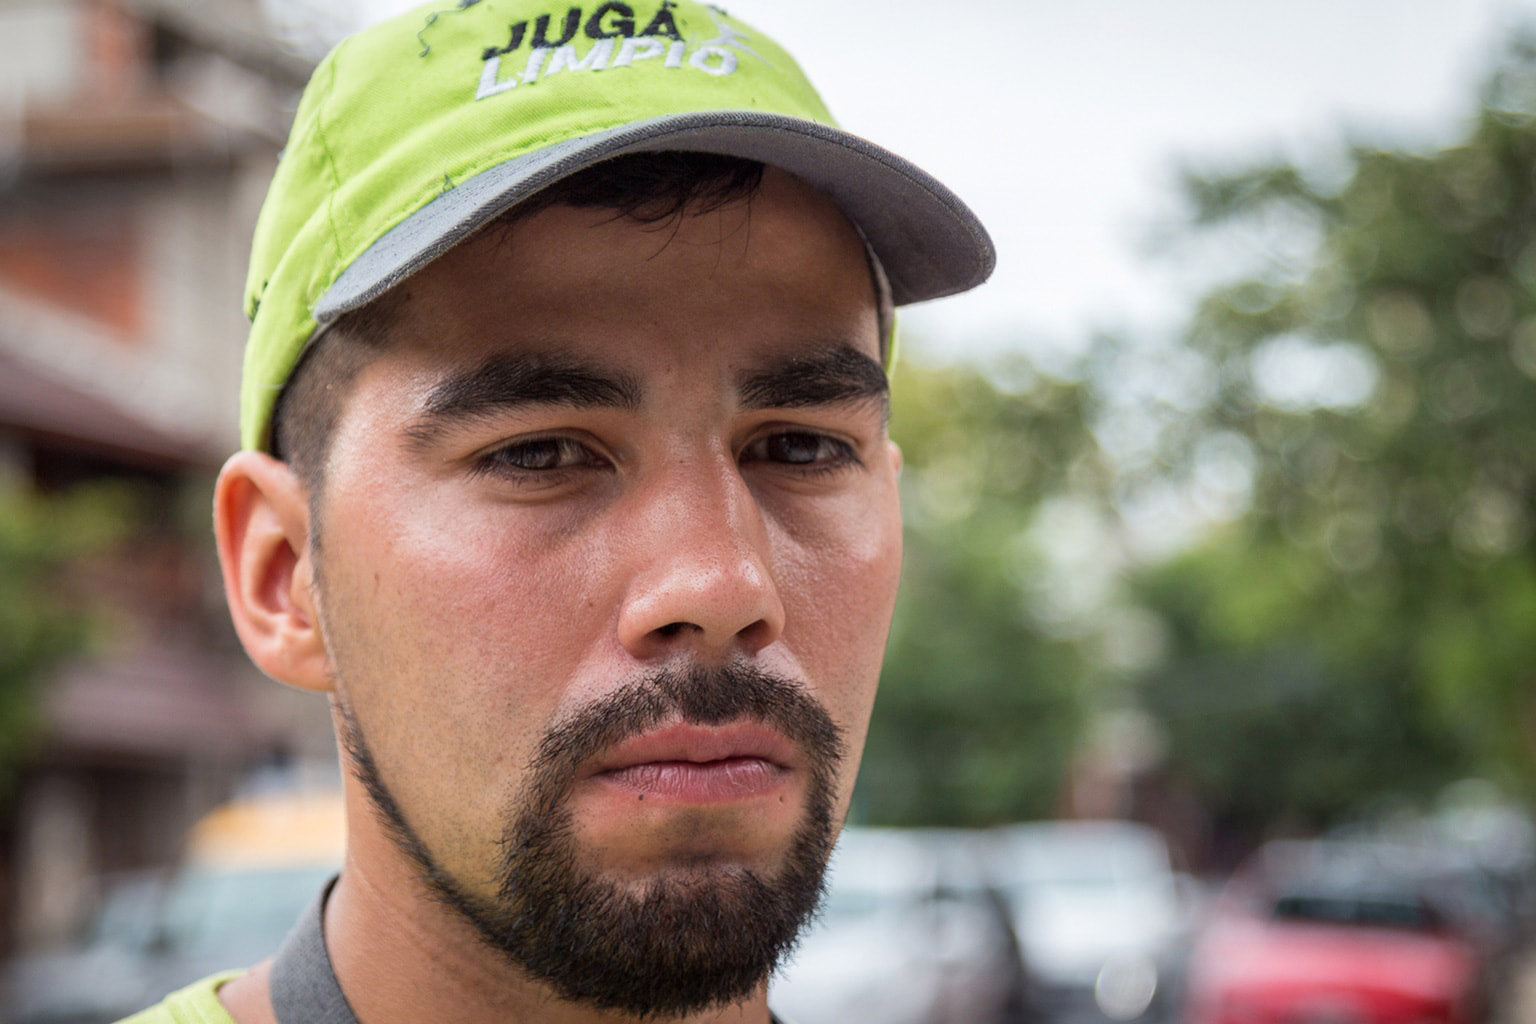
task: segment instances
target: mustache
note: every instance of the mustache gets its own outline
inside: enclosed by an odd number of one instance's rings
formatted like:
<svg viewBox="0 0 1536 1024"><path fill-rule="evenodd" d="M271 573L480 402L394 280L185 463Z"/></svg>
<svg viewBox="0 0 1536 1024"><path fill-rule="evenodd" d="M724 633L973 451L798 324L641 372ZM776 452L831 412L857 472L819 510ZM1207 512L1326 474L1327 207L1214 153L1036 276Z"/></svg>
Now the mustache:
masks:
<svg viewBox="0 0 1536 1024"><path fill-rule="evenodd" d="M545 736L530 766L530 777L543 781L541 798L558 800L582 764L607 748L675 718L692 725L711 726L747 720L765 724L801 747L816 774L829 774L845 755L843 733L824 708L797 683L743 663L658 670L629 682L557 723Z"/></svg>

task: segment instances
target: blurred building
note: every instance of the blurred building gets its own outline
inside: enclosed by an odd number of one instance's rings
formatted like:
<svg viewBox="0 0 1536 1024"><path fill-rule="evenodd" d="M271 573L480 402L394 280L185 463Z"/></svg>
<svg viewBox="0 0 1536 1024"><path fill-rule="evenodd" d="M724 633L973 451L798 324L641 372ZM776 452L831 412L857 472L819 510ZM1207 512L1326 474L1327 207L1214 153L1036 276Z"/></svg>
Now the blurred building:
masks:
<svg viewBox="0 0 1536 1024"><path fill-rule="evenodd" d="M44 681L40 737L14 798L0 805L0 918L13 926L0 942L29 949L64 937L89 908L101 873L140 868L173 860L187 823L231 790L255 763L301 754L329 741L323 706L261 679L240 653L226 619L206 527L212 475L236 442L235 397L246 325L240 308L251 227L309 65L262 32L258 0L0 0L0 480L46 491L102 480L128 481L147 507L128 542L79 569L93 597L111 608L108 626L92 658L69 664Z"/></svg>

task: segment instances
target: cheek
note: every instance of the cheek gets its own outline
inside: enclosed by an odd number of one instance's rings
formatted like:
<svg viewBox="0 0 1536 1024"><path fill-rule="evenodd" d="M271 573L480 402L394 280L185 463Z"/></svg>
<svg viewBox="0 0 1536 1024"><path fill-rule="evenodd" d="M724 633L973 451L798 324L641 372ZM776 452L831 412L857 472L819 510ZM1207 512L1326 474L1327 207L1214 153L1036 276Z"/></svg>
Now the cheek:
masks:
<svg viewBox="0 0 1536 1024"><path fill-rule="evenodd" d="M440 831L451 823L433 822L442 792L479 793L484 815L500 814L510 803L523 770L567 694L565 689L597 628L600 602L589 555L536 521L522 521L505 509L434 500L417 492L414 502L354 502L344 529L329 530L324 553L326 616L333 663L391 787L424 832Z"/></svg>
<svg viewBox="0 0 1536 1024"><path fill-rule="evenodd" d="M547 516L515 512L499 506L430 500L362 527L369 533L357 561L371 569L381 601L397 607L398 627L428 654L449 663L468 662L492 669L504 667L530 679L549 678L549 670L567 666L572 648L587 631L583 626L598 614L599 598L589 547L551 527Z"/></svg>
<svg viewBox="0 0 1536 1024"><path fill-rule="evenodd" d="M873 702L900 576L902 544L899 510L893 485L875 502L863 496L821 518L816 529L805 529L784 545L789 554L779 583L786 608L785 637L835 719L846 729L850 752L858 752Z"/></svg>

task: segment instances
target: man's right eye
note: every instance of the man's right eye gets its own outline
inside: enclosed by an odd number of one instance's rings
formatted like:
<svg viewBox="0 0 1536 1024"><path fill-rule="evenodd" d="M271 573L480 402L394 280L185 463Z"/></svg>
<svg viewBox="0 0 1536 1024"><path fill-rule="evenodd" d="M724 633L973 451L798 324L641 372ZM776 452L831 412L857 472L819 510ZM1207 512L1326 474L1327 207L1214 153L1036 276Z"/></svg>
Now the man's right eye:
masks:
<svg viewBox="0 0 1536 1024"><path fill-rule="evenodd" d="M484 471L538 473L562 470L596 463L597 459L587 447L573 439L560 437L547 437L518 441L493 450L481 458L478 468Z"/></svg>

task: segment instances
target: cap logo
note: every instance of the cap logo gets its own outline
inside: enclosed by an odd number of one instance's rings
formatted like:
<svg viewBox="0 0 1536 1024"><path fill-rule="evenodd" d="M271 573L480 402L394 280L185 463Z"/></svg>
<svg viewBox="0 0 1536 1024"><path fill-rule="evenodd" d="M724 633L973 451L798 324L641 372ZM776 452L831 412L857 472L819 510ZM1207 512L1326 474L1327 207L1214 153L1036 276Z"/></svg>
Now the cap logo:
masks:
<svg viewBox="0 0 1536 1024"><path fill-rule="evenodd" d="M484 49L475 97L477 101L523 86L529 86L560 72L593 72L630 67L644 61L661 60L664 70L690 69L718 78L736 73L739 50L765 62L749 45L748 37L723 23L713 9L709 12L719 35L693 44L681 35L672 13L677 4L664 0L640 30L635 8L623 2L605 2L588 14L580 7L570 7L557 23L554 14L540 14L531 24L524 19L509 25L507 41ZM530 46L520 72L503 75L503 61L518 52L526 40ZM579 32L592 42L584 54L578 53L576 41Z"/></svg>

